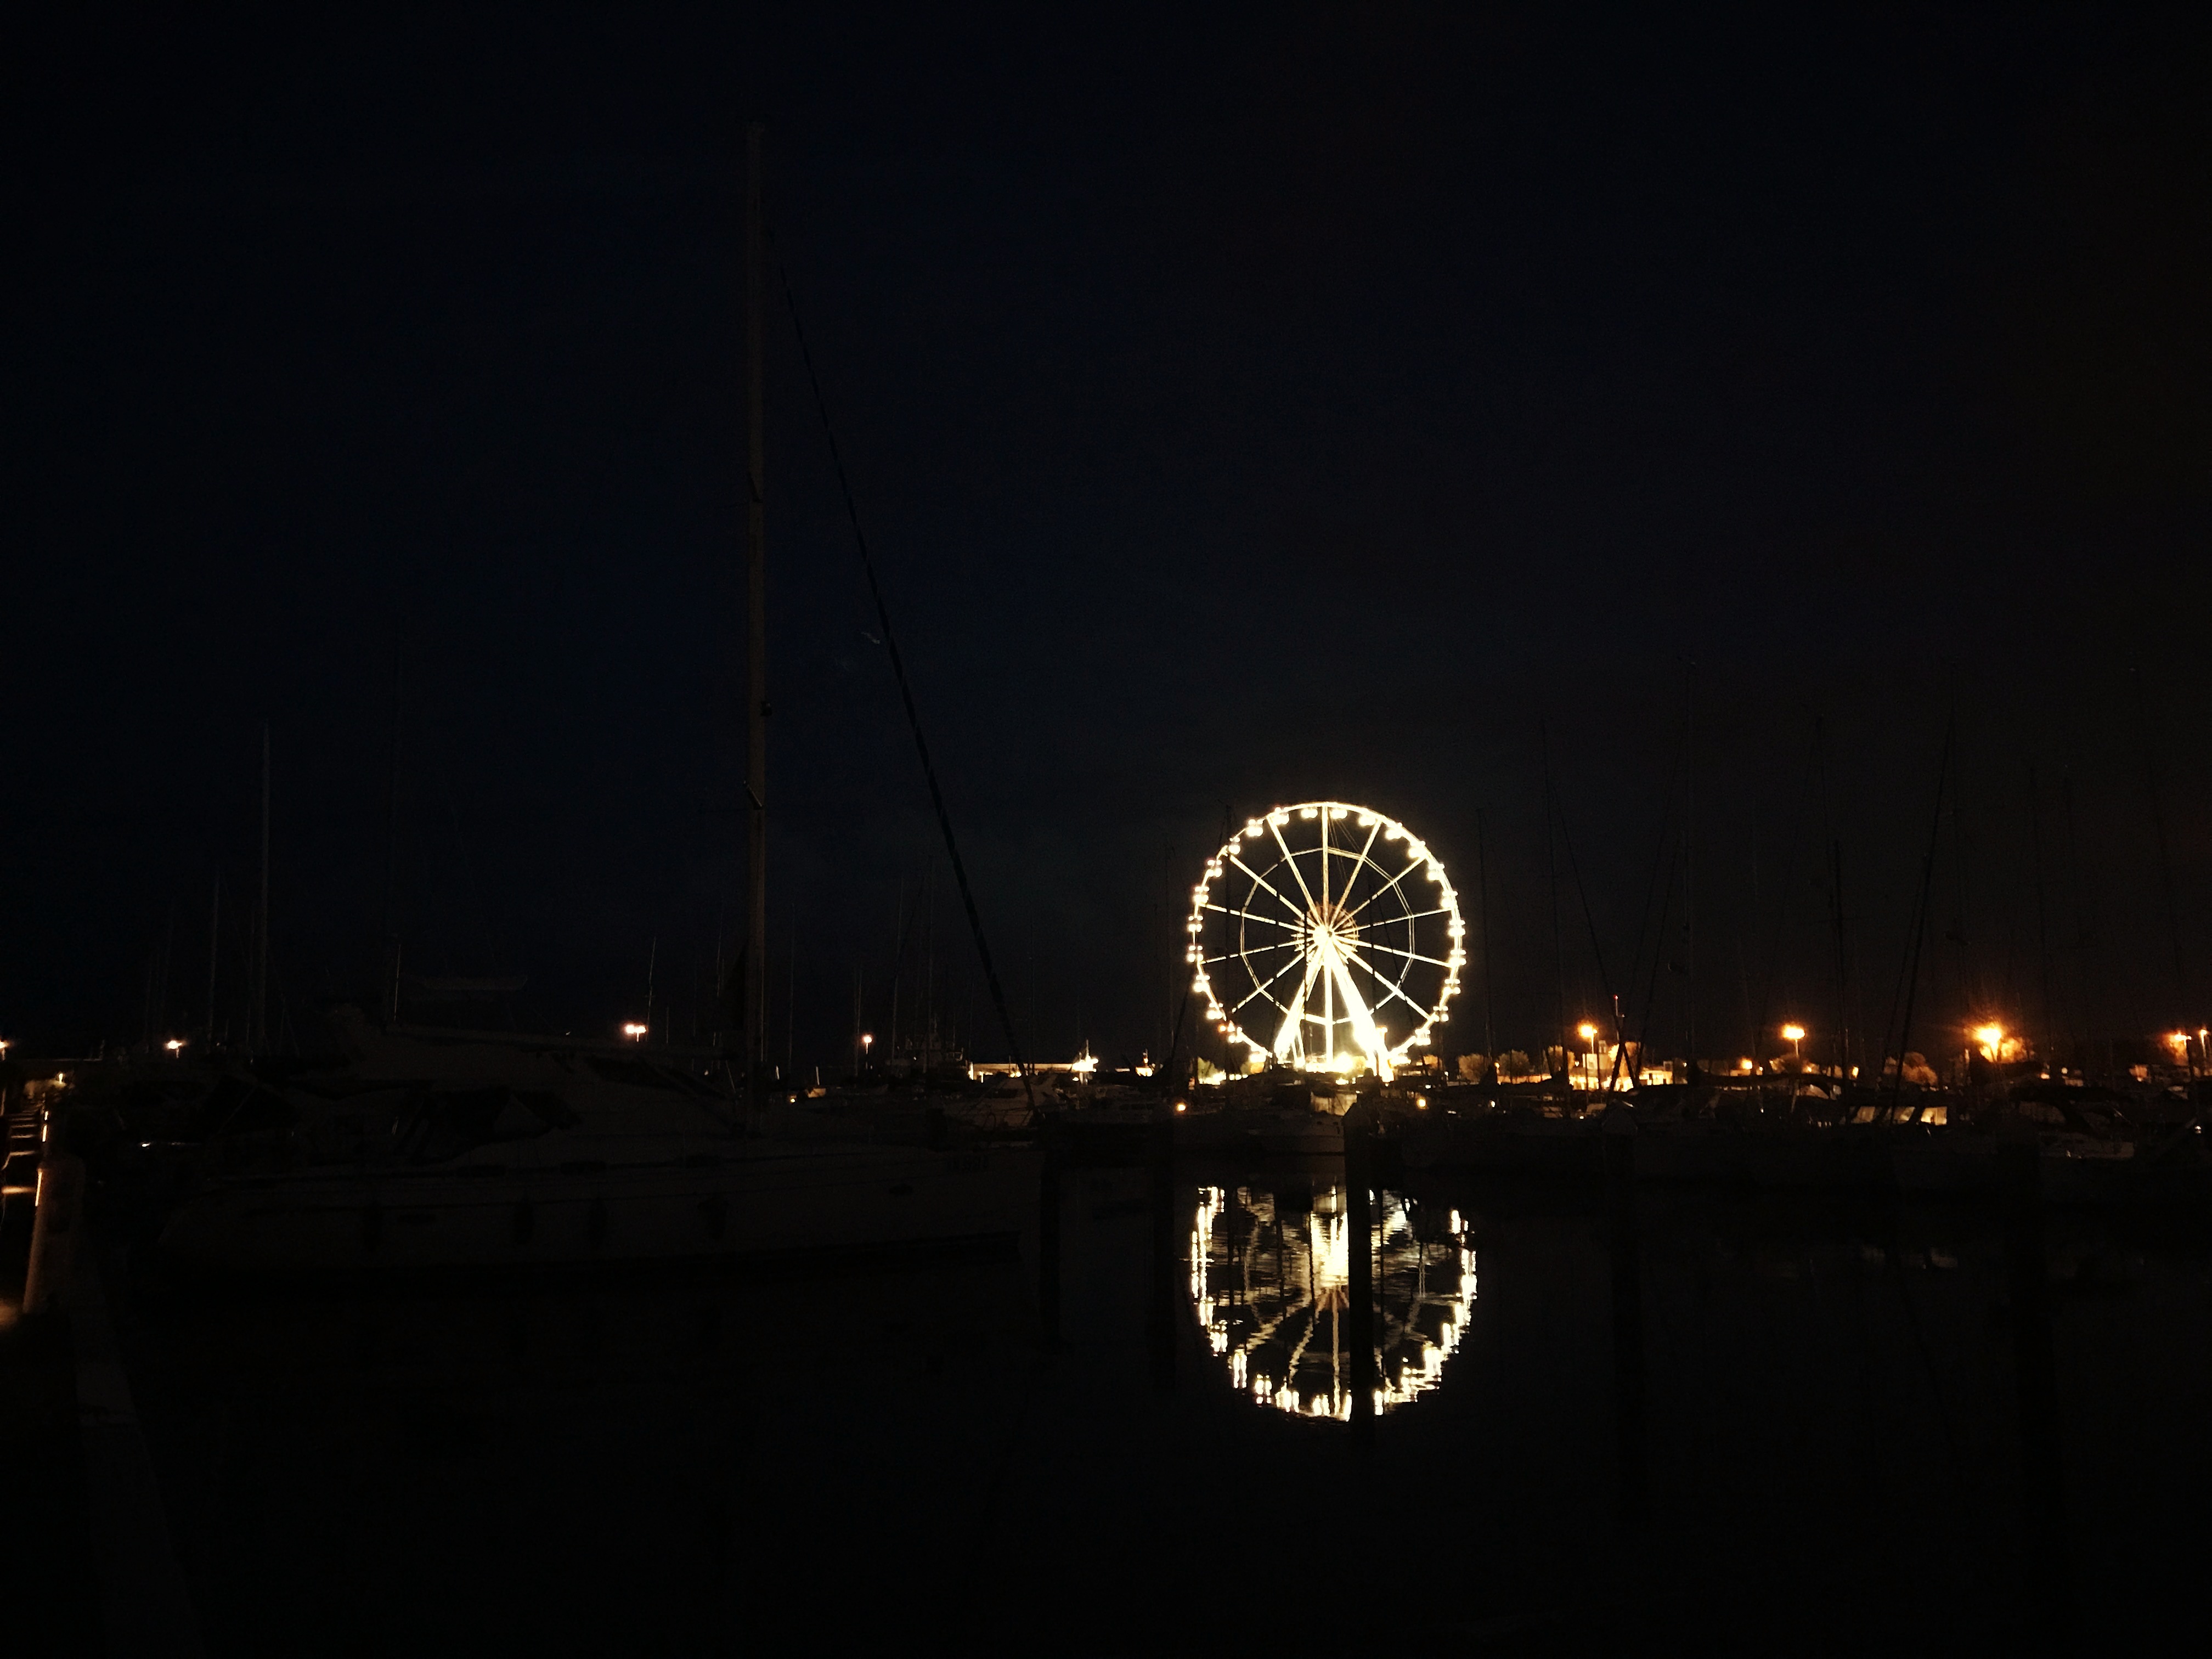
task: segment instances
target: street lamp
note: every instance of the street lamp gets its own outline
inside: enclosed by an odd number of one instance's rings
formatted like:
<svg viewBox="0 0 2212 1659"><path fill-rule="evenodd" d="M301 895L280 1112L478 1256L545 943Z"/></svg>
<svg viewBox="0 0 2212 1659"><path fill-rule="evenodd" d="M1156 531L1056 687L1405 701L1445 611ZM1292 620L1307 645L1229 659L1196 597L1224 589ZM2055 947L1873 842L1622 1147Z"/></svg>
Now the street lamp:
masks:
<svg viewBox="0 0 2212 1659"><path fill-rule="evenodd" d="M1584 1022L1577 1026L1577 1034L1585 1044L1585 1073L1593 1080L1590 1086L1595 1086L1594 1081L1596 1071L1595 1052L1591 1047L1597 1034L1597 1029L1593 1023Z"/></svg>
<svg viewBox="0 0 2212 1659"><path fill-rule="evenodd" d="M1994 1063L2000 1060L2005 1033L2002 1026L1995 1023L1976 1027L1972 1034L1976 1042L1981 1046L1984 1059Z"/></svg>
<svg viewBox="0 0 2212 1659"><path fill-rule="evenodd" d="M648 1030L648 1026L641 1023L631 1022L623 1024L622 1034L634 1042L641 1042Z"/></svg>
<svg viewBox="0 0 2212 1659"><path fill-rule="evenodd" d="M1800 1024L1790 1023L1781 1027L1781 1036L1793 1044L1793 1060L1802 1070L1802 1042L1806 1034L1806 1030Z"/></svg>

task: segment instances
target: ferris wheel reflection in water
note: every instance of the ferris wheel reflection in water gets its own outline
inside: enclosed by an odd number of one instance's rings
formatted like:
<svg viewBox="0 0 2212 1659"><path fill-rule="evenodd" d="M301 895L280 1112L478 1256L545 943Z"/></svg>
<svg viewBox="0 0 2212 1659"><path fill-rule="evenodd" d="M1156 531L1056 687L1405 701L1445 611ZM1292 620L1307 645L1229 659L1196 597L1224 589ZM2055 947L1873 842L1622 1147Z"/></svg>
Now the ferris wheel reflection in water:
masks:
<svg viewBox="0 0 2212 1659"><path fill-rule="evenodd" d="M1351 1240L1343 1188L1329 1183L1306 1192L1200 1187L1188 1251L1191 1295L1200 1328L1240 1392L1294 1415L1343 1419L1351 1416L1353 1328L1348 1285ZM1374 1263L1372 1329L1379 1413L1408 1404L1436 1385L1467 1328L1477 1288L1476 1258L1458 1211L1436 1212L1395 1192L1378 1193L1368 1248Z"/></svg>

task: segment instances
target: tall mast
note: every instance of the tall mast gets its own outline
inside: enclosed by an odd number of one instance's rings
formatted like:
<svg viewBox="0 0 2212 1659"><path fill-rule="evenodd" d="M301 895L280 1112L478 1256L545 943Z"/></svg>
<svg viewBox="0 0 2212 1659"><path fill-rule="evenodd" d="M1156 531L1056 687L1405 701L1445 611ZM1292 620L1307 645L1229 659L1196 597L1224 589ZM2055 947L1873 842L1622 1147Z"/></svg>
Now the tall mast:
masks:
<svg viewBox="0 0 2212 1659"><path fill-rule="evenodd" d="M216 1028L216 1001L220 935L221 877L219 870L214 878L210 910L207 988L207 1012L204 1037L207 1051L211 1052L215 1044Z"/></svg>
<svg viewBox="0 0 2212 1659"><path fill-rule="evenodd" d="M258 1052L268 1047L267 988L270 951L269 911L270 833L270 738L269 722L262 723L259 879L253 939L253 968L247 1038L249 1051Z"/></svg>
<svg viewBox="0 0 2212 1659"><path fill-rule="evenodd" d="M764 126L749 124L746 138L745 338L747 378L747 806L748 935L742 958L744 1034L741 1045L748 1096L768 1052L766 1008L767 958L766 722L769 712L766 666L766 567L764 510L764 234L763 210Z"/></svg>
<svg viewBox="0 0 2212 1659"><path fill-rule="evenodd" d="M1475 815L1478 861L1479 925L1483 967L1485 1047L1492 1066L1492 1082L1496 1081L1495 1064L1497 1054L1494 1041L1491 944L1487 921L1486 848L1482 812L1479 809Z"/></svg>
<svg viewBox="0 0 2212 1659"><path fill-rule="evenodd" d="M1556 1077L1564 1073L1570 1048L1568 1042L1567 995L1562 926L1560 920L1558 876L1556 809L1549 755L1547 720L1540 718L1540 741L1547 842L1547 872L1557 984L1556 1031L1561 1069L1553 1073ZM1549 1067L1549 1045L1545 1060Z"/></svg>
<svg viewBox="0 0 2212 1659"><path fill-rule="evenodd" d="M386 877L382 915L384 960L380 965L386 982L382 988L383 1013L387 1022L397 1023L398 1013L400 953L397 931L396 884L403 683L404 655L396 641L392 685L387 800Z"/></svg>

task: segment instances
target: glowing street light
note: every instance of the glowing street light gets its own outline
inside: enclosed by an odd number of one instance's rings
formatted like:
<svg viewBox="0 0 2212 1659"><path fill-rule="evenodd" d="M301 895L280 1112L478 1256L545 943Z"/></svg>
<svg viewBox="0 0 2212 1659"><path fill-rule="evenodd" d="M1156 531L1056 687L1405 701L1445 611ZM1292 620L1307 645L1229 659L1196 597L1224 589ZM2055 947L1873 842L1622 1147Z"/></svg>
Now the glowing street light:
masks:
<svg viewBox="0 0 2212 1659"><path fill-rule="evenodd" d="M641 1023L631 1022L623 1024L622 1034L634 1042L641 1042L648 1030L648 1026Z"/></svg>
<svg viewBox="0 0 2212 1659"><path fill-rule="evenodd" d="M185 1040L173 1038L167 1041L164 1045L165 1048L173 1054L179 1054L186 1045Z"/></svg>
<svg viewBox="0 0 2212 1659"><path fill-rule="evenodd" d="M2006 1035L2002 1026L1994 1024L1988 1024L1975 1028L1972 1035L1982 1049L1984 1059L1995 1063L2001 1058L2002 1046Z"/></svg>
<svg viewBox="0 0 2212 1659"><path fill-rule="evenodd" d="M1801 1024L1791 1023L1784 1025L1781 1029L1781 1036L1793 1044L1793 1059L1802 1066L1802 1042L1806 1034L1806 1030Z"/></svg>

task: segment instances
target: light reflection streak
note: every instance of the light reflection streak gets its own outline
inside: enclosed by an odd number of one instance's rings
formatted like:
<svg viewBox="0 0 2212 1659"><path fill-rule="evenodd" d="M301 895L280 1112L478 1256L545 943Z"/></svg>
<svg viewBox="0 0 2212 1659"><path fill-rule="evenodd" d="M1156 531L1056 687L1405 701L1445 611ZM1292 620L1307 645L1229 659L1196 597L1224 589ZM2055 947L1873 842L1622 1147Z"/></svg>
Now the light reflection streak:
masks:
<svg viewBox="0 0 2212 1659"><path fill-rule="evenodd" d="M1340 1187L1316 1188L1310 1199L1247 1188L1200 1187L1198 1191L1188 1254L1191 1296L1201 1328L1238 1389L1262 1404L1300 1416L1348 1419L1350 1414L1349 1233ZM1396 1193L1380 1192L1368 1247L1373 1254L1378 1413L1407 1405L1440 1382L1443 1367L1467 1328L1477 1288L1476 1257L1457 1210L1438 1214Z"/></svg>

